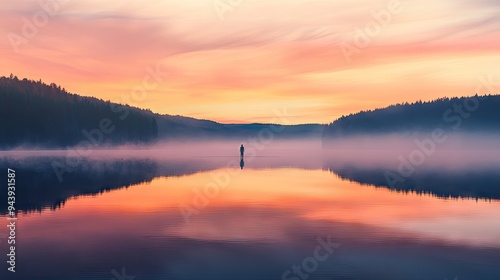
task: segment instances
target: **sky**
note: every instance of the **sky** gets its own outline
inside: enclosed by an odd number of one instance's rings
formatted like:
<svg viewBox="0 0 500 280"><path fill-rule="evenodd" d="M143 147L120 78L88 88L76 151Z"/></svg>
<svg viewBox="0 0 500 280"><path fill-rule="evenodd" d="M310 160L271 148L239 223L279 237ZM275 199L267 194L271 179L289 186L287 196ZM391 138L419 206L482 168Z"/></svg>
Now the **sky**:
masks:
<svg viewBox="0 0 500 280"><path fill-rule="evenodd" d="M160 0L125 1L25 0L26 1L0 1L0 75L14 74L19 77L59 84L70 92L150 109L161 114L182 115L228 123L270 122L277 119L284 124L315 123L328 123L344 115L404 102L488 93L487 87L479 87L500 72L500 0L468 0L352 0L348 1L326 0Z"/></svg>

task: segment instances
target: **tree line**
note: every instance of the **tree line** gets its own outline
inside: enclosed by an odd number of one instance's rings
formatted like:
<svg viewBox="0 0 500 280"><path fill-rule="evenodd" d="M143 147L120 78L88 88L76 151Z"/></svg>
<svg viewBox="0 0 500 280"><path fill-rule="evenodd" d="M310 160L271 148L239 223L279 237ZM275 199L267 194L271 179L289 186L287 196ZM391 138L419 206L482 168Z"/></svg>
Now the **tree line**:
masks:
<svg viewBox="0 0 500 280"><path fill-rule="evenodd" d="M19 79L11 74L9 77L0 77L0 148L7 149L19 146L68 147L76 145L87 138L84 131L90 134L101 126L103 121L107 124L108 131L98 144L147 143L156 140L158 136L158 130L155 116L151 111L114 103L91 97L85 97L69 93L63 88L53 83L47 84L37 80Z"/></svg>
<svg viewBox="0 0 500 280"><path fill-rule="evenodd" d="M500 132L500 95L490 95L476 96L455 98L442 98L426 102L419 101L414 103L406 103L393 105L382 109L368 110L342 117L327 125L323 133L324 137L331 138L356 135L425 131L429 131L438 128L447 128L458 132L463 131L474 132L478 131L487 132L489 131Z"/></svg>

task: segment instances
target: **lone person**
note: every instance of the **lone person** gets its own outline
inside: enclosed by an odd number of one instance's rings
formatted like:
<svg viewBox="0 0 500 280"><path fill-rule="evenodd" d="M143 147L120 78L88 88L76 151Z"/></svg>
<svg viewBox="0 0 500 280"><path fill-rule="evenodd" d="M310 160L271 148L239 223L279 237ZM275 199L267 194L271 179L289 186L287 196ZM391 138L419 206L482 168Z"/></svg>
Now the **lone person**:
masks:
<svg viewBox="0 0 500 280"><path fill-rule="evenodd" d="M244 155L244 149L245 151L243 144L241 144L240 149L240 154L242 158Z"/></svg>

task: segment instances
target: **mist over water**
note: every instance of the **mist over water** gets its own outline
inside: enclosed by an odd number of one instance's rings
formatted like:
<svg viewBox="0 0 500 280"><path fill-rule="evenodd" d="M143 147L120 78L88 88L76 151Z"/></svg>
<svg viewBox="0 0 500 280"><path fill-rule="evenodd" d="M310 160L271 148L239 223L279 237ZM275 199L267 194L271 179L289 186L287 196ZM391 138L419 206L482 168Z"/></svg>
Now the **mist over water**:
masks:
<svg viewBox="0 0 500 280"><path fill-rule="evenodd" d="M442 170L465 169L476 169L496 167L500 166L500 134L444 134L437 142L430 134L420 133L409 135L396 134L375 136L359 136L325 141L328 147L324 153L331 163L342 165L347 164L362 167L375 167L394 168L404 162L417 166L421 169L438 169Z"/></svg>
<svg viewBox="0 0 500 280"><path fill-rule="evenodd" d="M325 143L318 139L273 140L266 143L245 140L223 141L171 141L145 146L130 145L81 151L77 149L0 152L0 169L13 168L16 172L19 222L24 228L19 233L19 253L30 270L23 270L12 279L71 279L75 268L82 272L75 279L111 279L110 269L126 267L128 274L143 279L159 279L166 276L173 279L281 279L283 273L312 254L320 237L342 245L311 274L311 278L378 280L423 279L444 279L457 276L461 279L491 279L500 273L497 265L500 260L499 226L500 200L500 155L495 135L448 135L448 140L433 147L423 134L352 138L333 141L335 149L323 149ZM388 171L402 178L393 184L385 177ZM245 145L245 156L240 158L239 147ZM241 278L241 270L250 272ZM0 205L6 209L5 201Z"/></svg>
<svg viewBox="0 0 500 280"><path fill-rule="evenodd" d="M111 147L102 147L98 149L86 150L81 150L77 148L65 150L19 150L0 152L0 158L4 160L21 160L27 165L31 160L35 165L38 158L47 158L54 157L65 162L71 163L81 161L91 164L92 162L143 159L158 162L180 162L185 161L215 166L223 166L240 160L239 148L242 143L245 147L245 153L244 158L249 168L260 168L282 166L310 168L321 168L321 158L322 152L320 139L305 139L303 140L277 140L267 143L255 143L235 140L231 141L171 141L149 145L131 145Z"/></svg>
<svg viewBox="0 0 500 280"><path fill-rule="evenodd" d="M490 164L497 164L500 160L496 153L500 150L500 134L453 134L449 133L441 136L442 141L436 142L430 133L415 133L411 134L364 135L335 139L306 138L302 139L272 139L264 142L257 139L223 140L194 140L190 139L165 141L147 145L133 145L105 146L89 149L82 147L75 147L61 150L53 149L26 149L20 148L7 151L0 151L0 158L11 158L61 156L86 158L90 160L94 159L147 158L156 160L195 157L224 157L239 156L239 147L241 143L245 146L245 154L246 158L263 157L277 157L296 158L306 160L334 157L337 162L348 162L359 165L369 164L388 165L396 163L399 156L419 151L425 154L425 162L423 166L437 165L443 168L453 168L461 165ZM296 164L300 165L299 159Z"/></svg>
<svg viewBox="0 0 500 280"><path fill-rule="evenodd" d="M19 190L24 198L19 204L22 210L39 210L45 207L57 208L68 198L82 194L93 194L143 182L149 182L159 177L180 176L227 168L240 170L290 168L309 170L326 170L344 179L367 185L377 186L399 191L413 191L432 194L444 197L465 197L489 199L500 199L500 151L496 135L447 135L446 142L434 143L423 135L395 135L371 137L356 137L329 142L331 149L323 149L324 143L319 139L274 140L266 143L239 140L223 141L171 141L145 146L133 145L103 148L92 150L20 150L0 152L0 168L17 168L26 175L19 179L30 187ZM242 143L245 147L245 156L241 158L238 150Z"/></svg>

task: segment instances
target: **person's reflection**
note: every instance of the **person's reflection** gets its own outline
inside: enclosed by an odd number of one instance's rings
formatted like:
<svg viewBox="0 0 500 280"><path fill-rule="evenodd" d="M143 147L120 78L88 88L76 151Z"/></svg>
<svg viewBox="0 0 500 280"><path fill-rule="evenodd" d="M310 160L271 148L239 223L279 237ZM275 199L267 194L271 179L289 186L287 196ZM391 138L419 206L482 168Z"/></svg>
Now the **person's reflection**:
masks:
<svg viewBox="0 0 500 280"><path fill-rule="evenodd" d="M244 149L245 151L243 144L241 144L240 149L240 168L243 169L244 167Z"/></svg>
<svg viewBox="0 0 500 280"><path fill-rule="evenodd" d="M240 163L240 168L243 169L244 167L245 162L244 164L244 158L245 157L241 156Z"/></svg>

